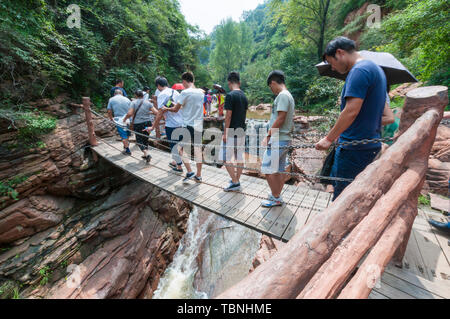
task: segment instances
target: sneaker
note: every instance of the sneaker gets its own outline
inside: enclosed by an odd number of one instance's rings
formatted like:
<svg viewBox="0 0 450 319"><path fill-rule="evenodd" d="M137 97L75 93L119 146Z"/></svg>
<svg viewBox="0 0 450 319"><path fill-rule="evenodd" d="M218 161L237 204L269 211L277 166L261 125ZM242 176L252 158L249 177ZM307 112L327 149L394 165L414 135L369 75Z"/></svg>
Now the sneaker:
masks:
<svg viewBox="0 0 450 319"><path fill-rule="evenodd" d="M183 173L183 169L179 169L176 167L171 169L174 170L172 171L179 173Z"/></svg>
<svg viewBox="0 0 450 319"><path fill-rule="evenodd" d="M122 152L122 154L128 156L132 156L132 153L129 151L126 150Z"/></svg>
<svg viewBox="0 0 450 319"><path fill-rule="evenodd" d="M230 185L226 188L223 190L226 192L236 192L241 191L241 184L239 183L235 184L232 182L230 182Z"/></svg>
<svg viewBox="0 0 450 319"><path fill-rule="evenodd" d="M192 179L195 175L195 173L191 172L192 173L187 173L187 174L184 180L183 181L184 183Z"/></svg>
<svg viewBox="0 0 450 319"><path fill-rule="evenodd" d="M275 207L282 206L284 203L281 197L280 198L276 198L272 195L270 195L268 199L268 200L263 201L261 204L262 207L266 208L270 208Z"/></svg>
<svg viewBox="0 0 450 319"><path fill-rule="evenodd" d="M195 176L194 178L196 182L201 183L202 181L202 177Z"/></svg>
<svg viewBox="0 0 450 319"><path fill-rule="evenodd" d="M172 163L169 163L169 167L173 168L174 169L178 167Z"/></svg>

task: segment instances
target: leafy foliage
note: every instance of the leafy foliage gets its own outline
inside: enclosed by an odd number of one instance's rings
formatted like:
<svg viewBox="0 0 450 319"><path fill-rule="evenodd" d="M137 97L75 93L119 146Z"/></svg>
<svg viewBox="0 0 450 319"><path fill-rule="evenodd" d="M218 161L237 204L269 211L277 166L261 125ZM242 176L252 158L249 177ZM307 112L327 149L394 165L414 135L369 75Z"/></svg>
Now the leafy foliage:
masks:
<svg viewBox="0 0 450 319"><path fill-rule="evenodd" d="M93 100L100 101L108 98L108 92L117 77L124 79L126 91L132 91L152 83L156 75L163 74L171 81L178 81L180 73L189 70L195 71L199 63L198 55L202 46L202 40L197 29L187 24L176 0L138 0L132 1L122 0L76 1L81 9L81 28L69 28L66 22L69 16L65 9L74 1L66 0L57 1L39 0L28 1L1 1L0 9L0 81L5 89L0 94L3 98L6 91L16 102L43 96L52 96L60 92L69 90L76 97L83 95L91 96Z"/></svg>
<svg viewBox="0 0 450 319"><path fill-rule="evenodd" d="M0 196L7 196L11 198L12 199L17 201L19 198L18 199L19 194L15 188L16 187L24 182L28 179L28 176L17 176L5 182L1 181L0 182Z"/></svg>

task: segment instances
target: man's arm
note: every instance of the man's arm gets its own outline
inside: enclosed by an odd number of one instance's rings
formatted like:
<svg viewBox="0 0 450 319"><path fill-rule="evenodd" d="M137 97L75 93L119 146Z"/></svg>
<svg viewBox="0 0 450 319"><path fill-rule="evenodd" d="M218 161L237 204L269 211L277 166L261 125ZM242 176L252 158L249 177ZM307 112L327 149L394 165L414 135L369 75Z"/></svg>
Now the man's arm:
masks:
<svg viewBox="0 0 450 319"><path fill-rule="evenodd" d="M147 130L148 132L152 131L158 127L160 126L160 122L164 115L164 111L161 108L157 114L152 127L151 127Z"/></svg>
<svg viewBox="0 0 450 319"><path fill-rule="evenodd" d="M154 106L150 109L151 113L153 113L156 117L159 113L159 112Z"/></svg>
<svg viewBox="0 0 450 319"><path fill-rule="evenodd" d="M279 111L278 114L277 118L269 131L267 136L262 143L262 147L267 146L272 136L275 132L275 130L281 128L283 125L285 121L287 116L287 112L283 111Z"/></svg>
<svg viewBox="0 0 450 319"><path fill-rule="evenodd" d="M134 108L131 107L128 112L126 116L123 121L124 123L130 118L134 115Z"/></svg>
<svg viewBox="0 0 450 319"><path fill-rule="evenodd" d="M179 103L177 103L174 107L170 108L164 107L161 109L165 112L169 111L170 112L176 113L181 109L182 105Z"/></svg>
<svg viewBox="0 0 450 319"><path fill-rule="evenodd" d="M346 106L340 115L337 122L327 136L315 145L317 150L328 150L334 141L338 139L341 134L351 126L360 112L363 104L364 99L352 97L348 97L346 102Z"/></svg>
<svg viewBox="0 0 450 319"><path fill-rule="evenodd" d="M395 122L395 117L394 113L390 107L388 103L386 103L382 119L382 124L383 126L391 124Z"/></svg>
<svg viewBox="0 0 450 319"><path fill-rule="evenodd" d="M109 109L107 110L108 114L108 118L112 121L115 120L113 118L113 114L111 109Z"/></svg>

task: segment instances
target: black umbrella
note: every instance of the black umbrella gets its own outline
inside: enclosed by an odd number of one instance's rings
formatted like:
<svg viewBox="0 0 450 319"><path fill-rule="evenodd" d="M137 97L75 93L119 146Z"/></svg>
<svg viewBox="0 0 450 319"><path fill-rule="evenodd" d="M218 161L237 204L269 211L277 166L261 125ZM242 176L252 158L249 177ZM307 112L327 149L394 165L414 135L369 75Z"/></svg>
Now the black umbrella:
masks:
<svg viewBox="0 0 450 319"><path fill-rule="evenodd" d="M404 65L399 61L391 54L382 52L360 51L359 54L365 59L372 61L381 67L385 72L388 84L390 85L413 82L419 82ZM348 74L341 74L332 70L331 65L325 62L323 62L315 66L318 68L320 75L345 80Z"/></svg>
<svg viewBox="0 0 450 319"><path fill-rule="evenodd" d="M218 84L214 84L213 88L219 92L219 93L226 94L226 92L224 88L220 85Z"/></svg>

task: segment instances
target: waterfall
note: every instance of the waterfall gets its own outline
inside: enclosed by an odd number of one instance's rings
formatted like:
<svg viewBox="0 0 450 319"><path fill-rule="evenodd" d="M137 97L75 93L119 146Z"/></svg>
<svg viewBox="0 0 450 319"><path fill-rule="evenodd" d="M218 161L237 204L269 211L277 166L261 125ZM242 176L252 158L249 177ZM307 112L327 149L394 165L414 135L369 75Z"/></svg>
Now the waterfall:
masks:
<svg viewBox="0 0 450 319"><path fill-rule="evenodd" d="M207 295L203 293L195 291L193 287L194 278L195 274L198 269L196 259L199 253L200 246L206 237L207 233L206 229L213 219L214 215L209 216L206 222L201 225L198 210L195 206L190 215L187 226L187 230L174 257L173 262L165 272L159 283L158 287L154 294L153 299L206 299Z"/></svg>
<svg viewBox="0 0 450 319"><path fill-rule="evenodd" d="M153 299L206 299L217 295L243 279L248 273L260 244L261 234L211 213L194 208L190 215L187 226L187 230L175 255L172 263L167 269L160 281L157 289L154 294Z"/></svg>

